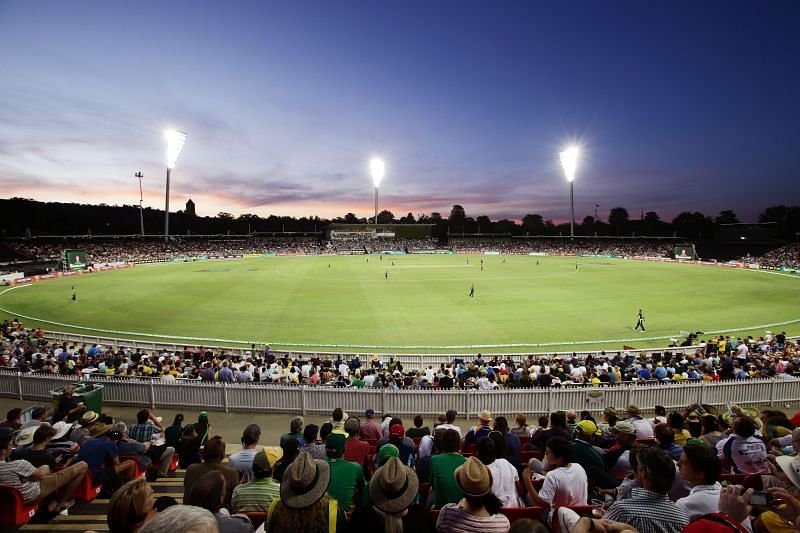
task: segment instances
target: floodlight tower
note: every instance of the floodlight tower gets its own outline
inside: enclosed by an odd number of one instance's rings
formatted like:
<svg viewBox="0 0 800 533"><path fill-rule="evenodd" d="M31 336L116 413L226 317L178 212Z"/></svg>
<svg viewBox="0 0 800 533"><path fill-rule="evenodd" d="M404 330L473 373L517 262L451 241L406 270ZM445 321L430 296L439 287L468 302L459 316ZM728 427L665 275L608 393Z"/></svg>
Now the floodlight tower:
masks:
<svg viewBox="0 0 800 533"><path fill-rule="evenodd" d="M379 158L373 158L370 162L370 170L375 188L375 203L374 207L375 211L375 224L378 225L378 194L379 186L385 174L385 165L383 160Z"/></svg>
<svg viewBox="0 0 800 533"><path fill-rule="evenodd" d="M143 200L142 183L143 173L140 171L135 173L135 177L139 179L140 191L140 220L141 236L145 235L144 229L143 214Z"/></svg>
<svg viewBox="0 0 800 533"><path fill-rule="evenodd" d="M575 219L574 210L574 181L579 153L579 148L576 146L572 146L559 153L560 160L567 180L570 184L570 209L571 213L570 224L570 238L574 238L574 223Z"/></svg>
<svg viewBox="0 0 800 533"><path fill-rule="evenodd" d="M165 131L165 136L167 143L167 161L166 184L165 219L165 241L169 240L169 197L170 175L185 144L187 137L187 133L171 129Z"/></svg>

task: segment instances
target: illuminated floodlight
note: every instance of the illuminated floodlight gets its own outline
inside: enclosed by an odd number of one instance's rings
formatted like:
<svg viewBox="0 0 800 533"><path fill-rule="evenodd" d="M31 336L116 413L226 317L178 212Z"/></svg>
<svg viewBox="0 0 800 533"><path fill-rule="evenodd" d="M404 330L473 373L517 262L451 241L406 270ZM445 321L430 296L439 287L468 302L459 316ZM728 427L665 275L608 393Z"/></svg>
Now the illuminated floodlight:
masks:
<svg viewBox="0 0 800 533"><path fill-rule="evenodd" d="M383 160L379 158L372 158L370 162L370 171L373 182L375 187L378 188L385 174L385 164Z"/></svg>
<svg viewBox="0 0 800 533"><path fill-rule="evenodd" d="M188 135L184 132L171 129L165 131L165 138L167 142L167 169L173 169L181 153L186 141Z"/></svg>
<svg viewBox="0 0 800 533"><path fill-rule="evenodd" d="M580 152L578 146L572 146L559 153L560 160L567 180L570 182L574 182L578 159Z"/></svg>

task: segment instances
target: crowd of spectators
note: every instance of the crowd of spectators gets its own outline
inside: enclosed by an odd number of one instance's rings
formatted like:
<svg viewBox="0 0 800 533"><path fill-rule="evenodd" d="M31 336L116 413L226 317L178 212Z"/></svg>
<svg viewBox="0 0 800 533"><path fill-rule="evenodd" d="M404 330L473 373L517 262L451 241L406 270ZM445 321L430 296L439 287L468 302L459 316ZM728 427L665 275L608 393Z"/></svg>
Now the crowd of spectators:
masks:
<svg viewBox="0 0 800 533"><path fill-rule="evenodd" d="M751 257L749 256L742 258L742 262L749 263L756 263L762 266L777 268L784 267L792 269L800 269L800 244L790 244L771 251L759 257Z"/></svg>
<svg viewBox="0 0 800 533"><path fill-rule="evenodd" d="M670 257L674 242L667 240L640 239L635 240L625 239L578 239L574 240L560 239L465 239L451 238L449 246L453 251L463 253L474 253L497 252L507 254L594 255L625 257Z"/></svg>
<svg viewBox="0 0 800 533"><path fill-rule="evenodd" d="M517 415L513 429L506 418L483 410L476 425L464 431L455 423L459 414L453 409L439 415L429 427L422 415L414 418L414 428L405 429L402 419L368 409L361 420L336 407L330 419L319 428L295 416L279 443L262 443L262 428L252 423L243 427L240 452L230 454L228 444L214 430L205 411L185 426L182 413L167 427L152 410L142 409L130 422L87 410L66 391L54 411L36 406L23 422L21 408L12 409L0 425L0 484L17 488L26 504L39 503L43 513L68 515L77 486L87 476L108 497L107 520L111 533L143 531L268 532L299 531L317 533L354 531L415 532L547 532L632 531L666 533L699 531L721 521L731 526L726 531L788 531L800 517L800 412L790 418L782 411L741 408L733 404L722 414L714 406L694 404L669 413L659 406L651 417L632 404L620 410L608 405L598 421L587 411L556 411L529 426L524 415ZM168 495L156 499L151 484L163 476L174 476L179 464L183 478L182 505Z"/></svg>

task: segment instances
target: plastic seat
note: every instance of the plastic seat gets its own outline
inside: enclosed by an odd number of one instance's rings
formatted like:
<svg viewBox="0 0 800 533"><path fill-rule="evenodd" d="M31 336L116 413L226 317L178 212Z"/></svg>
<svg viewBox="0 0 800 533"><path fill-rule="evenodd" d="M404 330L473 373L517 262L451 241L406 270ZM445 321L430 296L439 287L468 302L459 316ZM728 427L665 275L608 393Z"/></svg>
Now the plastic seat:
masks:
<svg viewBox="0 0 800 533"><path fill-rule="evenodd" d="M528 451L522 451L521 456L522 466L525 467L531 458L542 459L544 455L542 451L530 450Z"/></svg>
<svg viewBox="0 0 800 533"><path fill-rule="evenodd" d="M102 484L95 485L91 473L87 471L82 480L75 493L75 498L86 502L90 502L98 496L102 489Z"/></svg>
<svg viewBox="0 0 800 533"><path fill-rule="evenodd" d="M5 526L21 526L31 520L38 510L38 504L28 505L24 503L22 495L18 488L4 485L0 485L0 525Z"/></svg>
<svg viewBox="0 0 800 533"><path fill-rule="evenodd" d="M127 461L134 462L135 466L134 475L134 479L141 477L145 475L145 471L142 466L137 456L127 455L118 455L120 463Z"/></svg>
<svg viewBox="0 0 800 533"><path fill-rule="evenodd" d="M501 509L501 513L508 517L510 524L519 519L543 520L545 517L545 507L534 506L532 507L510 507Z"/></svg>

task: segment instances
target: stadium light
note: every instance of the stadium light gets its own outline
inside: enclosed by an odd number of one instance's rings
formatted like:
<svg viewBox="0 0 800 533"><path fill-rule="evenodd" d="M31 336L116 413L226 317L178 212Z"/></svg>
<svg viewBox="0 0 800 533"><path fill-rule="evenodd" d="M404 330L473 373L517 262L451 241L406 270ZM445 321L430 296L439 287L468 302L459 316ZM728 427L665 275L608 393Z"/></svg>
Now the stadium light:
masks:
<svg viewBox="0 0 800 533"><path fill-rule="evenodd" d="M379 158L372 158L370 162L370 170L375 188L375 224L378 225L378 190L381 182L385 174L385 165L383 160Z"/></svg>
<svg viewBox="0 0 800 533"><path fill-rule="evenodd" d="M171 129L165 131L165 138L167 142L167 162L166 185L165 218L165 240L169 240L169 195L170 177L171 171L174 167L182 151L188 136L187 133Z"/></svg>
<svg viewBox="0 0 800 533"><path fill-rule="evenodd" d="M570 237L574 239L574 223L575 219L574 210L574 180L577 167L577 163L579 155L579 148L576 146L571 146L558 154L567 180L570 184L570 209L571 213L570 224Z"/></svg>

